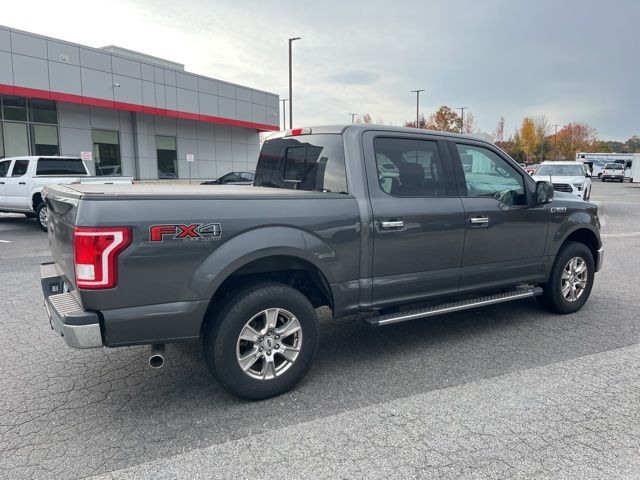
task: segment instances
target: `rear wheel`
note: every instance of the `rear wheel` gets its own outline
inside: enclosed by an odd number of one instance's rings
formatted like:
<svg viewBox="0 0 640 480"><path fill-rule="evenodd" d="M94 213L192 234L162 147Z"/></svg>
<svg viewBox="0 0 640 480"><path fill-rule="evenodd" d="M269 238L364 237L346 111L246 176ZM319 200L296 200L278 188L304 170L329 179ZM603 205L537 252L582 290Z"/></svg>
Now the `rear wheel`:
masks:
<svg viewBox="0 0 640 480"><path fill-rule="evenodd" d="M225 389L238 396L254 400L263 399L279 395L291 389L304 377L314 358L318 340L318 323L313 307L307 298L297 290L282 284L269 282L260 284L238 291L227 299L221 307L220 313L209 319L203 337L204 358L208 368L212 374Z"/></svg>
<svg viewBox="0 0 640 480"><path fill-rule="evenodd" d="M48 208L45 202L41 202L36 208L35 218L38 225L42 231L47 232L48 228Z"/></svg>
<svg viewBox="0 0 640 480"><path fill-rule="evenodd" d="M563 246L557 256L548 281L543 287L543 294L538 298L544 307L555 312L565 314L576 312L585 304L591 292L593 286L595 267L594 261L591 251L586 245L576 242L569 242Z"/></svg>

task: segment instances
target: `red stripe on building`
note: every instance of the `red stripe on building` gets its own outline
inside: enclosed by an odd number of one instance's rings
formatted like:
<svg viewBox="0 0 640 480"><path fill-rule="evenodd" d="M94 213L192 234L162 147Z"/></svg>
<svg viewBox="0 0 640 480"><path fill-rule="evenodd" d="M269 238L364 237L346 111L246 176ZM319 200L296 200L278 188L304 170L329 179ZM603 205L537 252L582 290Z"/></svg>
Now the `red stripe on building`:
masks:
<svg viewBox="0 0 640 480"><path fill-rule="evenodd" d="M160 108L109 100L64 93L0 84L0 94L22 96L32 98L56 100L62 102L88 105L124 111L128 111L175 118L194 120L210 123L214 123L249 128L253 128L263 131L278 131L279 127L271 125L232 119L221 117Z"/></svg>

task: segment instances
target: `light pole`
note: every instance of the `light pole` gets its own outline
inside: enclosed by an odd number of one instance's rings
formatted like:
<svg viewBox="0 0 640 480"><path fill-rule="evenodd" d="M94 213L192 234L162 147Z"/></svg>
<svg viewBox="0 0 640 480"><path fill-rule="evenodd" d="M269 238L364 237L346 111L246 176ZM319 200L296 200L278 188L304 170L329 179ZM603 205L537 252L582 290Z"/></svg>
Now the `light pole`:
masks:
<svg viewBox="0 0 640 480"><path fill-rule="evenodd" d="M354 120L356 115L357 117L358 113L349 113L348 115L352 116L351 117L351 121L352 119L351 123L353 124L355 123Z"/></svg>
<svg viewBox="0 0 640 480"><path fill-rule="evenodd" d="M415 93L416 93L416 128L419 128L419 99L420 93L426 91L423 89L416 89L418 90L413 90L410 92Z"/></svg>
<svg viewBox="0 0 640 480"><path fill-rule="evenodd" d="M557 142L558 124L554 124L553 126L555 127L554 144L554 160L557 160Z"/></svg>
<svg viewBox="0 0 640 480"><path fill-rule="evenodd" d="M287 98L285 99L281 99L282 104L283 120L283 130L286 130L286 103L289 99Z"/></svg>
<svg viewBox="0 0 640 480"><path fill-rule="evenodd" d="M463 133L464 121L464 110L468 109L468 107L458 107L459 110L461 110L461 120L460 129L460 133Z"/></svg>
<svg viewBox="0 0 640 480"><path fill-rule="evenodd" d="M293 102L292 101L293 97L292 88L292 45L293 41L300 40L300 37L288 38L289 56L289 114L289 124L292 129L292 117L293 111L292 106Z"/></svg>

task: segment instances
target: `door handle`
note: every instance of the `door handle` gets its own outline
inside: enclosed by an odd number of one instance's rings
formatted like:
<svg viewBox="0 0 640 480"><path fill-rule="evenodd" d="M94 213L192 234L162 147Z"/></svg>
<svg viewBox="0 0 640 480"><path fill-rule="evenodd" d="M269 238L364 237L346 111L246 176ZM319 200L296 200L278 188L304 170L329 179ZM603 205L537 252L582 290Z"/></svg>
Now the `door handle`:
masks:
<svg viewBox="0 0 640 480"><path fill-rule="evenodd" d="M469 220L472 225L479 226L487 226L489 222L489 218L484 216L482 217L471 217Z"/></svg>
<svg viewBox="0 0 640 480"><path fill-rule="evenodd" d="M381 221L381 228L384 229L400 229L404 227L404 222L401 220L383 220L385 221Z"/></svg>
<svg viewBox="0 0 640 480"><path fill-rule="evenodd" d="M19 182L19 185L26 185L26 182Z"/></svg>
<svg viewBox="0 0 640 480"><path fill-rule="evenodd" d="M4 185L5 183L3 180L1 183L0 181L0 185Z"/></svg>

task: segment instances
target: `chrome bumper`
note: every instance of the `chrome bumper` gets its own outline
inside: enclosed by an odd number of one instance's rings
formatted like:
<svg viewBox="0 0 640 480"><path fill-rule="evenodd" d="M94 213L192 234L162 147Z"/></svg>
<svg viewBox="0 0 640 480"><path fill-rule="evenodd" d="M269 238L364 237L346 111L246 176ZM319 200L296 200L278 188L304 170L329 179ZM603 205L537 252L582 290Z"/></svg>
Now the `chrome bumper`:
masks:
<svg viewBox="0 0 640 480"><path fill-rule="evenodd" d="M44 298L44 305L48 315L51 328L61 335L67 345L73 348L83 349L103 346L102 335L97 313L84 311L76 292L69 292L63 293L63 278L58 274L54 264L50 263L41 264L41 281Z"/></svg>

